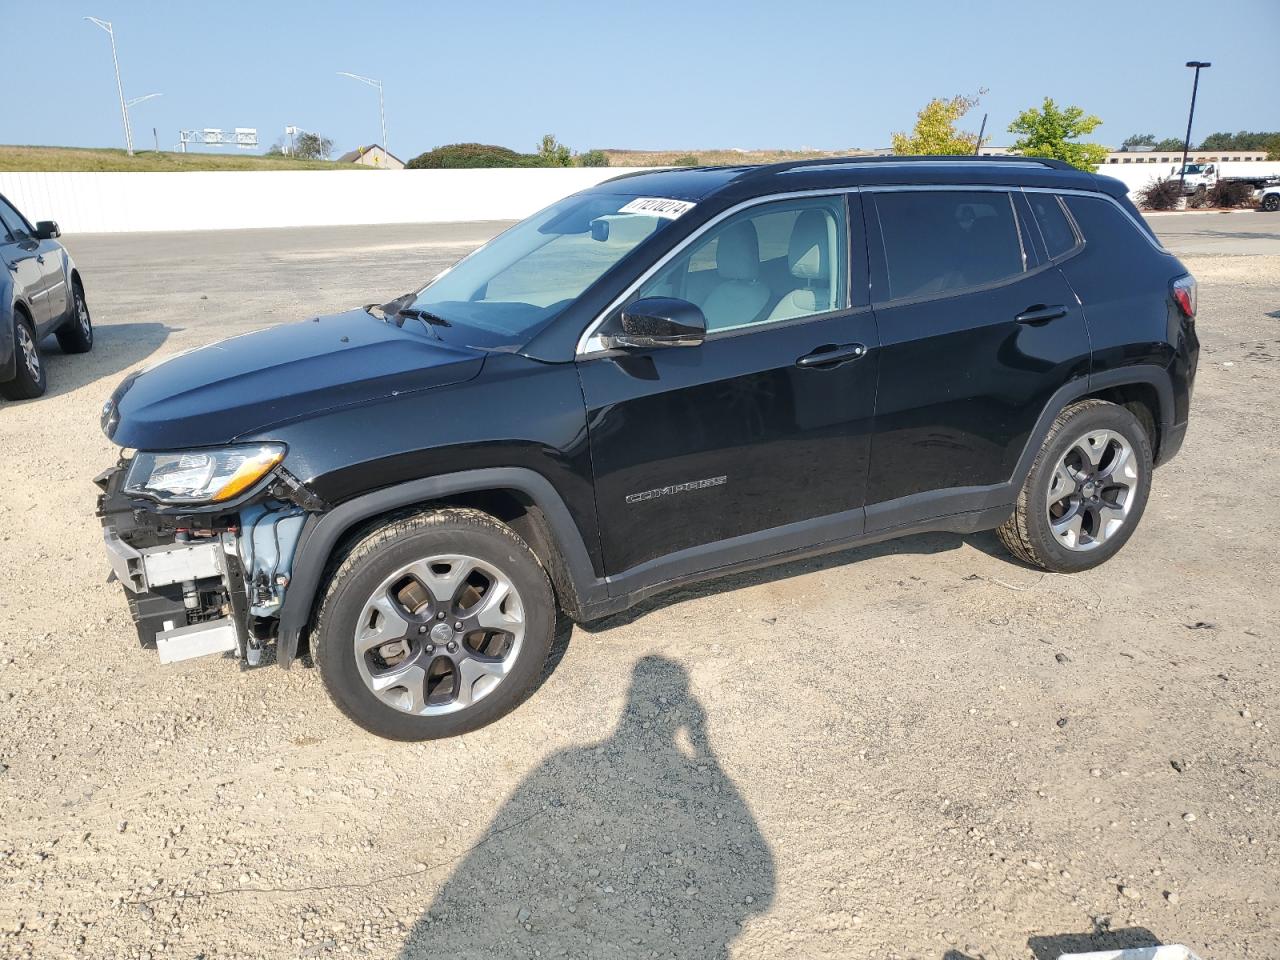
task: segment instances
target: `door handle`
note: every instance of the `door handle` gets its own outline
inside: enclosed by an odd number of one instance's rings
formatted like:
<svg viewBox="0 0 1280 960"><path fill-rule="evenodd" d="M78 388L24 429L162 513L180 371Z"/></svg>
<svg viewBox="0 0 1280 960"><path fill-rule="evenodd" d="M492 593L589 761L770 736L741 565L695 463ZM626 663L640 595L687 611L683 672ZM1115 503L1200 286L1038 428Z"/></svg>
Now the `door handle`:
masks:
<svg viewBox="0 0 1280 960"><path fill-rule="evenodd" d="M38 254L35 259L38 264L44 264L44 258L42 254Z"/></svg>
<svg viewBox="0 0 1280 960"><path fill-rule="evenodd" d="M1032 305L1014 318L1016 323L1034 325L1048 322L1065 316L1068 311L1064 305Z"/></svg>
<svg viewBox="0 0 1280 960"><path fill-rule="evenodd" d="M865 355L867 351L865 345L858 343L850 344L826 344L797 359L796 365L802 368L821 368L835 366L851 360L857 359Z"/></svg>

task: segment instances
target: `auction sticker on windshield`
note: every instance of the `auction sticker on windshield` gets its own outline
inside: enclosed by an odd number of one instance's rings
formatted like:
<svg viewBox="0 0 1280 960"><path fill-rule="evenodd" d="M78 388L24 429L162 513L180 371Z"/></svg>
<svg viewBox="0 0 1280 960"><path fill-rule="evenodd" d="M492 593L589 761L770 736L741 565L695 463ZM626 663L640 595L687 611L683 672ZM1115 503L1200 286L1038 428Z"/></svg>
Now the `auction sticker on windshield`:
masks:
<svg viewBox="0 0 1280 960"><path fill-rule="evenodd" d="M675 219L696 206L693 202L671 199L661 198L639 197L629 202L619 209L618 213L646 214L666 219Z"/></svg>

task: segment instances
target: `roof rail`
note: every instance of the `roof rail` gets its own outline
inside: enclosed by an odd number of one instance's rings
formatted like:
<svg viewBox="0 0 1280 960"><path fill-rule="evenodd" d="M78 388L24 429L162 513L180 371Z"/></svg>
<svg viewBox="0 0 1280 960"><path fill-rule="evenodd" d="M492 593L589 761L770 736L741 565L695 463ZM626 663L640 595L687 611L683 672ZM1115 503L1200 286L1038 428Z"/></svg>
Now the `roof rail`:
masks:
<svg viewBox="0 0 1280 960"><path fill-rule="evenodd" d="M828 157L788 161L751 167L743 176L782 172L793 169L815 166L842 165L858 163L931 163L935 162L1000 163L1033 163L1060 170L1075 170L1076 168L1065 162L1057 159L1017 155L984 156L966 155L861 155L842 157Z"/></svg>

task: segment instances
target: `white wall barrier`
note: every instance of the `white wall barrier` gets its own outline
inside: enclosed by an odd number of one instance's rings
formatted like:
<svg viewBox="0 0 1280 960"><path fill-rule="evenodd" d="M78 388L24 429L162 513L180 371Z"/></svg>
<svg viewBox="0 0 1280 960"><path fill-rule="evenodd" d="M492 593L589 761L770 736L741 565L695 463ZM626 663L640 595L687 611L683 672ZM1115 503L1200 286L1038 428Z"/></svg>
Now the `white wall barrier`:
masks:
<svg viewBox="0 0 1280 960"><path fill-rule="evenodd" d="M247 171L150 173L0 173L0 191L33 220L56 219L65 233L168 231L520 219L562 197L631 170L623 168L502 169L371 171ZM1131 194L1169 172L1164 165L1104 165L1098 172L1124 180Z"/></svg>
<svg viewBox="0 0 1280 960"><path fill-rule="evenodd" d="M245 171L158 173L0 173L0 190L32 220L55 219L65 233L205 230L307 226L412 223L520 219L561 198L630 170L617 168L536 168L379 171Z"/></svg>

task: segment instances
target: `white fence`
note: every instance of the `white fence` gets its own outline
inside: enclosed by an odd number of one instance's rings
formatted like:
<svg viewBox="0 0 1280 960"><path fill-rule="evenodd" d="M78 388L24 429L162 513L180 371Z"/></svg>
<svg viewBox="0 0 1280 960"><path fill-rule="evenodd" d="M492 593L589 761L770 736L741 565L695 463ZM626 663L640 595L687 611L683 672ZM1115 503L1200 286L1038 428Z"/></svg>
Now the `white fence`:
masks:
<svg viewBox="0 0 1280 960"><path fill-rule="evenodd" d="M327 225L381 224L520 219L567 195L628 171L620 168L390 170L386 171L263 171L142 173L0 173L0 191L32 220L55 219L65 233L206 230Z"/></svg>

